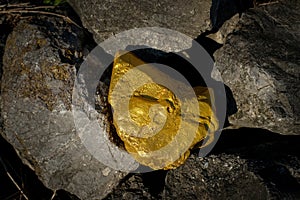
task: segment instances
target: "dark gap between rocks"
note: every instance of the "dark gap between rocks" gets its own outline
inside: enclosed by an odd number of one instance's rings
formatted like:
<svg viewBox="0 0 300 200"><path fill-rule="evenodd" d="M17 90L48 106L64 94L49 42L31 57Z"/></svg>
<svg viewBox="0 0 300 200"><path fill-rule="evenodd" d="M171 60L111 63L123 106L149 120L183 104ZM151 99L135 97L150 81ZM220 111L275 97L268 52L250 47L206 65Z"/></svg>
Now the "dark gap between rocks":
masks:
<svg viewBox="0 0 300 200"><path fill-rule="evenodd" d="M23 164L21 160L12 146L0 135L0 183L1 187L0 194L0 199L6 200L15 199L24 199L21 193L13 182L9 177L7 173L11 176L16 183L21 189L23 193L27 196L29 200L49 200L53 195L53 191L44 186L37 176L34 171L30 169L27 165ZM78 200L78 198L71 194L63 190L58 190L53 200Z"/></svg>
<svg viewBox="0 0 300 200"><path fill-rule="evenodd" d="M210 17L212 24L212 30L206 33L212 33L217 32L222 25L228 20L236 14L240 15L248 9L254 7L254 0L212 0L212 5L210 11Z"/></svg>

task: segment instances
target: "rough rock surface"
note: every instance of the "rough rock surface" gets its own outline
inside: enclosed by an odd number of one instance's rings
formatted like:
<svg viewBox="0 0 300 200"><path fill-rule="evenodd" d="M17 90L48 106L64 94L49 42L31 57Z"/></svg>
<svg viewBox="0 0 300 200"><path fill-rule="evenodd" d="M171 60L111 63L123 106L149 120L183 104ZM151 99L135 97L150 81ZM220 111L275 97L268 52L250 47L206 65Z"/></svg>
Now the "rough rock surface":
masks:
<svg viewBox="0 0 300 200"><path fill-rule="evenodd" d="M196 151L192 154L185 164L174 170L166 171L159 171L143 174L131 174L124 178L120 184L104 199L300 199L300 175L299 171L300 163L300 154L297 147L300 141L299 136L291 136L281 135L261 129L243 128L235 130L224 130L215 148L210 155L204 158L199 158Z"/></svg>
<svg viewBox="0 0 300 200"><path fill-rule="evenodd" d="M81 29L69 24L58 18L43 18L38 20L39 25L30 24L24 21L19 22L7 39L3 62L3 70L1 90L1 104L3 127L1 133L14 147L24 162L32 168L45 185L53 190L64 189L83 199L98 199L104 197L119 181L125 175L107 167L94 158L83 145L75 130L73 115L71 109L72 91L76 72L75 65L79 61L80 53L83 49L84 34ZM61 60L67 61L64 64Z"/></svg>
<svg viewBox="0 0 300 200"><path fill-rule="evenodd" d="M181 168L166 172L154 172L143 174L131 174L122 179L122 174L106 167L93 158L83 146L75 133L72 115L70 108L72 78L75 74L75 66L80 62L83 45L82 31L58 19L53 21L40 21L38 26L22 22L17 25L7 41L4 59L4 72L2 83L1 122L4 128L1 133L14 147L24 162L33 169L46 186L54 190L63 188L83 199L100 199L106 195L105 199L241 199L300 199L300 171L299 136L283 136L259 129L225 130L212 153L207 158L199 158L194 153ZM299 125L299 106L296 101L299 97L299 14L299 1L291 0L282 4L274 3L252 9L243 15L236 28L237 15L233 21L225 22L225 28L216 39L221 42L226 41L224 47L215 54L219 69L223 73L223 78L233 91L239 107L239 113L231 118L232 123L242 126L263 127L285 134L298 133ZM131 6L138 6L139 2L132 3L115 1L114 4L95 2L91 5L83 1L70 0L81 14L82 19L89 30L93 31L98 42L113 34L133 27L137 24L130 23L130 13L134 12L133 16L138 17L137 25L142 26L155 25L176 29L193 37L208 29L208 13L204 21L190 20L194 27L189 27L173 16L177 13L183 20L188 19L189 5L185 4L182 9L171 10L162 3L156 14L156 20L152 18L152 2L144 2L135 10ZM99 31L99 27L89 23L89 19L101 24L104 28ZM108 6L101 7L105 12L99 13L95 11L99 4ZM180 7L181 2L177 1L170 4ZM146 13L145 18L140 18L139 13ZM229 30L235 30L224 40ZM169 15L159 9L167 9ZM193 16L201 16L196 11ZM145 9L149 5L150 9Z"/></svg>
<svg viewBox="0 0 300 200"><path fill-rule="evenodd" d="M227 130L223 132L215 148L208 157L200 158L195 151L188 159L185 164L176 169L167 172L163 171L159 171L143 174L131 174L124 178L120 184L104 199L185 199L189 200L200 199L300 199L300 155L297 144L299 144L300 140L299 136L291 136L281 135L260 129L242 128L235 130Z"/></svg>
<svg viewBox="0 0 300 200"><path fill-rule="evenodd" d="M85 1L75 0L67 0L72 6L81 18L84 26L94 33L95 40L99 43L111 36L120 32L135 28L148 27L154 27L152 26L167 28L175 30L194 38L203 32L210 29L210 14L211 0L194 0L187 2L178 0L174 1L162 0L164 1L126 0L117 0L111 1L107 0L101 1L89 0Z"/></svg>
<svg viewBox="0 0 300 200"><path fill-rule="evenodd" d="M251 172L247 168L246 162L238 156L222 154L218 156L212 155L208 157L202 158L191 156L188 160L185 165L176 170L172 171L167 175L166 182L166 187L164 193L164 199L225 199L229 197L232 199L267 199L269 196L266 188L260 180Z"/></svg>
<svg viewBox="0 0 300 200"><path fill-rule="evenodd" d="M114 191L104 198L105 200L122 199L126 200L129 199L158 199L159 196L157 196L153 193L151 193L149 188L147 188L145 181L142 174L130 174L130 175L122 180L118 186L114 189ZM156 184L160 184L164 184L163 180L159 180L157 176L151 172L152 177L151 178L156 180ZM159 181L163 181L161 182L159 183Z"/></svg>
<svg viewBox="0 0 300 200"><path fill-rule="evenodd" d="M230 118L230 122L234 125L242 127L256 127L268 129L272 131L284 134L299 134L300 126L300 105L299 101L300 95L300 36L300 25L299 16L300 2L296 0L289 1L281 1L256 7L243 14L237 26L231 34L227 37L225 45L215 53L216 65L222 75L223 80L232 90L237 103L238 112Z"/></svg>

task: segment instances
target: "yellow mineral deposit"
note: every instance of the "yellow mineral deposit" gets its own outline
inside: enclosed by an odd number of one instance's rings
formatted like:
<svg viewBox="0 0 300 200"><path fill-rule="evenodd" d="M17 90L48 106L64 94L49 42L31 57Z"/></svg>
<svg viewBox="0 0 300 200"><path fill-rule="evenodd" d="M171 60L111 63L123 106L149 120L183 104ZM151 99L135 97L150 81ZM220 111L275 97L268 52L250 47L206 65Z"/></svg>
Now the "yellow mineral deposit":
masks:
<svg viewBox="0 0 300 200"><path fill-rule="evenodd" d="M145 64L142 60L136 57L133 53L127 52L119 52L115 57L111 79L108 100L112 107L113 113L113 122L119 136L123 140L126 150L140 163L155 169L170 169L175 168L184 163L189 155L192 148L206 137L210 136L209 142L213 140L213 134L218 127L218 121L214 112L214 103L208 88L202 87L198 87L192 88L196 98L186 99L184 100L190 109L182 109L183 104L171 90L153 81L152 76L161 76L162 72L154 69L153 68L150 75L136 68L141 65ZM183 115L190 116L185 112L189 112L193 110L199 110L195 118L187 119L187 123L182 121ZM175 83L178 80L171 80ZM169 79L173 79L166 74ZM200 109L195 109L197 105ZM131 71L135 71L129 75ZM180 83L181 86L185 84Z"/></svg>

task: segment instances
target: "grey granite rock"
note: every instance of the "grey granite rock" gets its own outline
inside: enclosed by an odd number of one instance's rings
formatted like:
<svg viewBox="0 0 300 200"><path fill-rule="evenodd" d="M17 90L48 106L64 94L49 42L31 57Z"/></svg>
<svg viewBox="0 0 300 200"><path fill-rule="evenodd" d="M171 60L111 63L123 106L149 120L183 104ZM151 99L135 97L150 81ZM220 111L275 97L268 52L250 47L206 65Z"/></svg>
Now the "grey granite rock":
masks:
<svg viewBox="0 0 300 200"><path fill-rule="evenodd" d="M211 0L194 0L187 2L178 0L174 1L169 1L165 0L161 1L131 0L116 0L112 1L106 0L102 1L90 0L85 1L75 0L68 0L68 1L79 15L85 27L89 29L94 35L95 40L99 43L111 36L120 32L135 28L150 27L154 26L172 29L183 33L193 38L194 38L203 32L210 29L210 12Z"/></svg>
<svg viewBox="0 0 300 200"><path fill-rule="evenodd" d="M281 135L260 129L243 128L235 130L227 130L223 132L216 147L209 156L202 158L193 155L187 160L185 164L175 170L172 170L167 173L165 186L162 199L299 199L300 195L300 175L299 177L300 155L296 146L299 144L299 136Z"/></svg>
<svg viewBox="0 0 300 200"><path fill-rule="evenodd" d="M105 200L122 199L135 199L154 200L159 198L149 191L149 188L146 187L145 178L144 180L143 174L131 174L127 176L129 177L124 178L120 184L113 190L113 192L108 195L108 196L104 198ZM155 172L151 172L152 178L153 179L155 178L157 182L157 186L158 185L162 183L159 183L159 177L156 176L156 174L152 174ZM160 181L164 181L162 180L160 180Z"/></svg>
<svg viewBox="0 0 300 200"><path fill-rule="evenodd" d="M75 49L82 49L83 33L79 29L56 19L46 18L46 22L39 21L38 23L50 25L52 29L22 21L17 24L7 39L3 62L3 71L1 89L1 119L3 123L3 129L0 133L12 144L24 163L31 167L46 186L53 190L63 189L72 193L83 199L101 199L117 184L124 174L106 166L93 157L83 144L78 135L75 128L73 114L71 110L72 93L76 71L75 67L76 59L69 60L75 64L64 63L60 59L74 56ZM100 116L101 122L105 128L106 120ZM64 43L63 38L73 41ZM66 48L61 49L58 45Z"/></svg>
<svg viewBox="0 0 300 200"><path fill-rule="evenodd" d="M300 105L299 101L300 95L300 31L299 11L300 7L300 2L296 0L290 1L281 1L256 7L243 14L235 29L228 35L224 46L215 53L216 65L222 75L223 80L232 90L238 106L238 112L229 119L233 125L243 127L257 127L266 129L283 134L300 134Z"/></svg>
<svg viewBox="0 0 300 200"><path fill-rule="evenodd" d="M247 170L247 166L245 160L240 158L237 156L223 154L218 156L213 155L205 158L202 158L191 156L184 165L177 170L171 171L167 174L166 180L166 184L164 192L163 199L241 199L267 199L269 196L267 191L261 180L252 173L251 171Z"/></svg>

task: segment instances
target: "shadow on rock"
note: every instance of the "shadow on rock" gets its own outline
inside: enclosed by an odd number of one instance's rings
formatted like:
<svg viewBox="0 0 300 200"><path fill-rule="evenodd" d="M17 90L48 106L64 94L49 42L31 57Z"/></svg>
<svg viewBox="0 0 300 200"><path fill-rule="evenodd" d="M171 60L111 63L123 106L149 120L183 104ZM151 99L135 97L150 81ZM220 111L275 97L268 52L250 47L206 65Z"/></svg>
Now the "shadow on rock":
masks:
<svg viewBox="0 0 300 200"><path fill-rule="evenodd" d="M237 109L236 101L230 88L226 85L220 81L217 81L213 78L211 76L214 66L213 60L205 60L201 57L203 52L194 51L198 48L191 48L178 53L169 52L169 53L159 50L151 48L145 47L142 49L131 51L136 55L145 62L150 63L157 63L165 65L170 67L176 70L188 80L192 87L200 86L209 87L213 87L214 90L216 109L218 111L222 110L221 106L224 106L224 102L226 101L226 110L225 127L229 126L228 117L236 113ZM199 43L208 54L213 59L213 53L222 46L222 45L200 34L194 41L193 45L197 46ZM197 68L191 64L191 60L195 60L200 67ZM224 118L223 117L223 112L217 113L218 117L220 119ZM129 51L136 48L129 46L127 48L128 52ZM185 57L184 53L188 54L189 58ZM221 91L223 87L226 91Z"/></svg>
<svg viewBox="0 0 300 200"><path fill-rule="evenodd" d="M299 148L300 140L300 136L296 135L282 135L262 129L252 128L241 128L239 129L228 129L223 131L216 146L215 147L212 153L218 153L222 152L229 153L238 153L240 156L249 158L253 157L257 157L267 159L272 159L280 156L289 154L290 155L300 156Z"/></svg>
<svg viewBox="0 0 300 200"><path fill-rule="evenodd" d="M299 199L300 195L299 172L300 165L298 147L300 140L300 136L284 136L261 129L242 128L237 130L224 130L215 147L206 157L199 157L195 152L190 156L186 163L175 170L170 170L167 174L165 181L165 186L162 199L259 199Z"/></svg>
<svg viewBox="0 0 300 200"><path fill-rule="evenodd" d="M212 32L216 32L224 23L226 21L232 17L236 14L237 14L241 15L244 11L254 6L253 4L253 0L212 0L212 5L210 11L210 18L212 25Z"/></svg>
<svg viewBox="0 0 300 200"><path fill-rule="evenodd" d="M0 135L0 168L1 182L0 182L3 186L0 192L0 199L23 199L25 196L30 199L37 199L70 200L79 200L76 196L69 193L63 190L58 190L53 195L53 191L45 187L41 181L38 178L34 171L31 170L28 166L23 163L12 146ZM21 194L19 189L16 187L16 183L20 188L24 194Z"/></svg>
<svg viewBox="0 0 300 200"><path fill-rule="evenodd" d="M253 172L256 176L260 177L272 196L278 198L300 198L300 187L299 180L300 176L299 172L300 164L300 151L299 153L300 136L296 135L282 135L262 129L248 128L241 128L234 130L224 130L219 139L217 144L211 153L218 155L222 153L238 155L241 159L245 159L249 170Z"/></svg>

